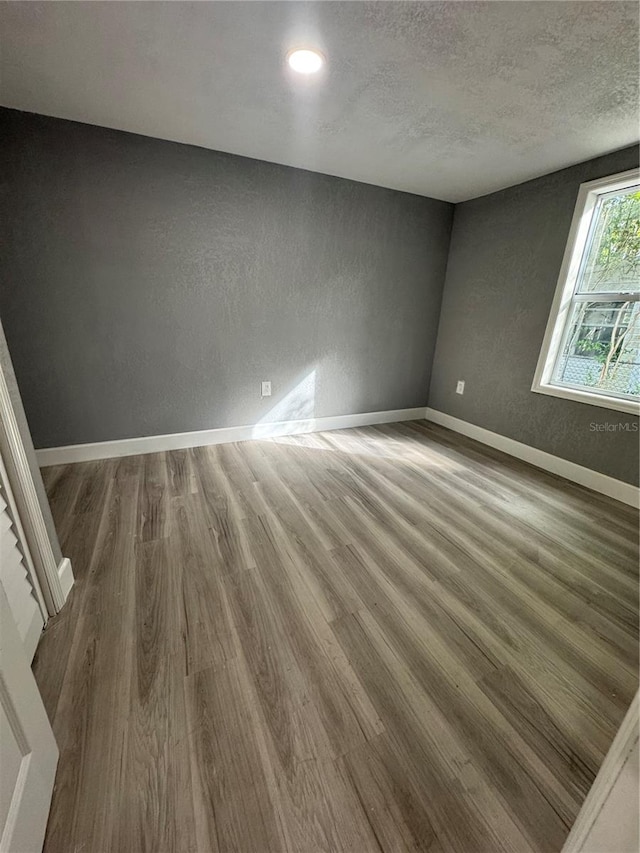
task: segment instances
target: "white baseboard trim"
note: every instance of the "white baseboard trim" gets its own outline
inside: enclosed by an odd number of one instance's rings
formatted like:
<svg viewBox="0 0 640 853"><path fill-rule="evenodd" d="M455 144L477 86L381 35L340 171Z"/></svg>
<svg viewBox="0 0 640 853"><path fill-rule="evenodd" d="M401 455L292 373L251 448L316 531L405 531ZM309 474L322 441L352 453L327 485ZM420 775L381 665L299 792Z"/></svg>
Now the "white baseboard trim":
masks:
<svg viewBox="0 0 640 853"><path fill-rule="evenodd" d="M69 558L63 558L57 568L58 576L65 601L68 596L71 589L74 583L74 576L71 563Z"/></svg>
<svg viewBox="0 0 640 853"><path fill-rule="evenodd" d="M636 487L564 459L431 408L427 408L425 414L426 419L464 435L559 476L637 508L640 503L640 490Z"/></svg>
<svg viewBox="0 0 640 853"><path fill-rule="evenodd" d="M35 452L40 467L150 453L253 439L264 439L272 437L420 419L425 418L425 407L287 421L260 423L250 425L162 435L40 449Z"/></svg>

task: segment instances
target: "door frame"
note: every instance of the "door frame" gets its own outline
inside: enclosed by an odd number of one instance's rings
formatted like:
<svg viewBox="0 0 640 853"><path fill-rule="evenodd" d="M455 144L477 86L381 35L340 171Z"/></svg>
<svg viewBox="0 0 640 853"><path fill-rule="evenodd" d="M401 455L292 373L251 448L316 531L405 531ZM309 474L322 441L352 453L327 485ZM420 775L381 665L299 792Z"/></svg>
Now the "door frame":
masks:
<svg viewBox="0 0 640 853"><path fill-rule="evenodd" d="M23 529L35 575L31 580L34 587L40 589L49 616L53 616L61 610L70 592L74 579L70 561L65 558L58 567L51 545L16 418L3 369L0 363L0 450L17 510L17 514Z"/></svg>
<svg viewBox="0 0 640 853"><path fill-rule="evenodd" d="M13 523L14 533L23 556L23 563L26 568L28 580L38 607L38 611L41 615L42 625L46 625L49 615L43 593L36 573L31 554L22 525L2 456L0 452L0 484L6 497L7 509ZM28 653L30 662L33 657L37 643L36 639L32 650L29 643L25 644L25 649Z"/></svg>
<svg viewBox="0 0 640 853"><path fill-rule="evenodd" d="M4 739L11 738L19 749L21 760L4 825L0 827L0 851L8 853L12 850L42 850L59 754L53 731L16 627L2 584L0 584L0 706L4 714L0 735Z"/></svg>
<svg viewBox="0 0 640 853"><path fill-rule="evenodd" d="M611 817L606 817L603 811L614 791L627 762L638 742L639 737L640 691L635 696L618 731L562 849L562 853L581 853L581 851L594 849L589 843L589 836L600 820L608 821L606 829L610 830ZM637 821L637 813L629 815L629 821ZM634 799L637 806L637 794Z"/></svg>

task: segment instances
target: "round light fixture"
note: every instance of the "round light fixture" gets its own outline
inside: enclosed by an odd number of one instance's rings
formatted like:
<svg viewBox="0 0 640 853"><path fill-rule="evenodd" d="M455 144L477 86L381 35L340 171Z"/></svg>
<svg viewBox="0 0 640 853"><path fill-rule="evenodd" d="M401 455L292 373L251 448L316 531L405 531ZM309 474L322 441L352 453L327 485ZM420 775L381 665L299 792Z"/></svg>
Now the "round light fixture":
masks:
<svg viewBox="0 0 640 853"><path fill-rule="evenodd" d="M287 56L287 60L290 67L298 73L307 75L318 72L324 64L324 57L320 52L310 49L297 49L290 52Z"/></svg>

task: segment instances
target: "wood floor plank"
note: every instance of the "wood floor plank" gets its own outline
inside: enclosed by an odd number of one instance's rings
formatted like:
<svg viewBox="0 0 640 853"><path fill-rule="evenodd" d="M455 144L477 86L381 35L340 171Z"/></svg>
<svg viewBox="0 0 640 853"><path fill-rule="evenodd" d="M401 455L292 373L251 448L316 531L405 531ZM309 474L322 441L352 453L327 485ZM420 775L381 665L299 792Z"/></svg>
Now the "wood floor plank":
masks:
<svg viewBox="0 0 640 853"><path fill-rule="evenodd" d="M346 767L347 776L369 820L381 850L387 853L404 853L408 851L434 851L437 839L424 805L424 795L410 774L405 772L387 736L383 734L364 745L351 751L338 760Z"/></svg>
<svg viewBox="0 0 640 853"><path fill-rule="evenodd" d="M224 575L224 563L200 502L190 495L172 500L172 534L169 541L172 584L172 615L176 623L171 638L172 651L182 650L187 675L192 673L235 658L228 611L222 592L222 579Z"/></svg>
<svg viewBox="0 0 640 853"><path fill-rule="evenodd" d="M166 541L155 540L137 545L135 573L135 621L127 735L120 780L120 801L116 849L151 853L158 850L181 850L192 853L197 849L191 787L191 771L184 689L185 666L183 657L175 652L172 633L175 624L172 612L175 601L171 594L172 571L169 562L171 556Z"/></svg>
<svg viewBox="0 0 640 853"><path fill-rule="evenodd" d="M139 491L138 518L138 535L143 542L164 538L168 535L168 504L169 500L168 477L166 453L148 454L142 457L144 469Z"/></svg>
<svg viewBox="0 0 640 853"><path fill-rule="evenodd" d="M77 582L66 606L45 630L33 664L61 751L45 846L46 853L342 853L548 853L559 851L638 685L638 512L422 420L413 422L175 451L46 469L44 478L64 553L72 559Z"/></svg>
<svg viewBox="0 0 640 853"><path fill-rule="evenodd" d="M379 717L345 657L336 642L331 628L303 574L289 553L277 548L278 532L272 527L273 519L249 520L259 571L273 609L281 622L287 626L299 667L306 673L311 685L312 696L327 723L326 727L338 754L345 752L353 744L376 734L383 730Z"/></svg>
<svg viewBox="0 0 640 853"><path fill-rule="evenodd" d="M284 849L284 838L272 804L256 741L257 736L247 708L250 697L244 669L238 662L231 662L223 666L197 672L186 678L187 715L191 747L194 806L199 850L220 852L252 850L277 851Z"/></svg>
<svg viewBox="0 0 640 853"><path fill-rule="evenodd" d="M491 850L497 847L491 836L496 832L500 837L500 850L528 850L529 844L497 801L494 792L485 779L478 779L471 766L470 755L445 718L427 694L419 688L411 671L385 642L380 647L374 644L371 637L377 632L373 622L365 628L358 616L348 616L335 625L341 642L355 660L368 688L382 712L387 728L387 735L406 775L416 780L419 788L429 794L423 799L423 807L441 843L447 851ZM502 826L493 826L486 822L488 804L492 813L498 812ZM470 778L463 784L459 777L463 768L468 768ZM470 789L465 796L460 796L466 783ZM471 795L472 790L477 792L477 801ZM384 657L375 653L382 649Z"/></svg>
<svg viewBox="0 0 640 853"><path fill-rule="evenodd" d="M93 554L86 577L72 641L67 651L69 658L53 724L60 755L47 834L47 848L59 852L78 849L118 850L119 794L123 761L128 730L129 694L133 651L135 600L135 538L138 483L134 479L123 489L111 487L108 491L110 498L105 504Z"/></svg>

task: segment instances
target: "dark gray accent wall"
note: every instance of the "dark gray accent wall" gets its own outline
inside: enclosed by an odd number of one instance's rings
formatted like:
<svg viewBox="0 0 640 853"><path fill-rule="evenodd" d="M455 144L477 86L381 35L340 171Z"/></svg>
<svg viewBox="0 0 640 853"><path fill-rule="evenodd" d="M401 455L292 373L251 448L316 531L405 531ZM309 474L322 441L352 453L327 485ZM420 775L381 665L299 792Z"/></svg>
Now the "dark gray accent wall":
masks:
<svg viewBox="0 0 640 853"><path fill-rule="evenodd" d="M266 418L328 416L426 405L453 211L450 204L332 177L106 129L3 109L0 116L2 170L0 212L5 233L0 266L0 310L36 448L247 424ZM273 397L260 399L260 380L272 380Z"/></svg>
<svg viewBox="0 0 640 853"><path fill-rule="evenodd" d="M450 252L428 405L435 409L629 483L638 483L638 418L623 413L531 392L531 386L558 278L580 183L638 166L638 148L629 148L456 206ZM458 378L466 381L464 396L454 393ZM593 424L612 424L614 428L600 432Z"/></svg>

